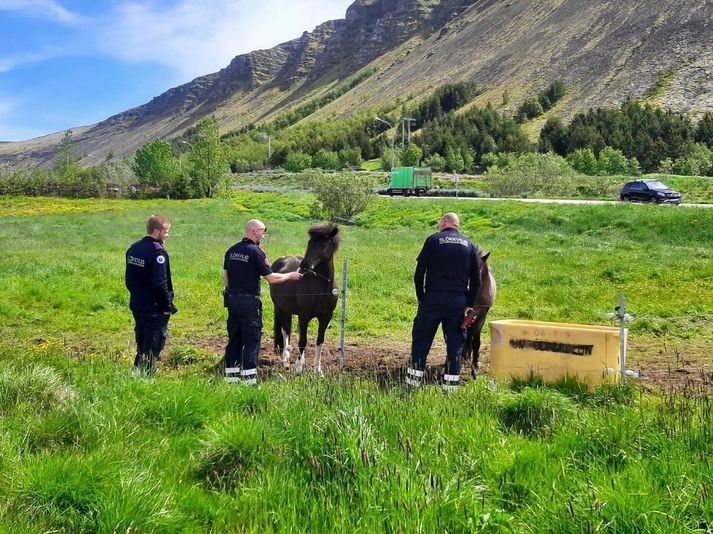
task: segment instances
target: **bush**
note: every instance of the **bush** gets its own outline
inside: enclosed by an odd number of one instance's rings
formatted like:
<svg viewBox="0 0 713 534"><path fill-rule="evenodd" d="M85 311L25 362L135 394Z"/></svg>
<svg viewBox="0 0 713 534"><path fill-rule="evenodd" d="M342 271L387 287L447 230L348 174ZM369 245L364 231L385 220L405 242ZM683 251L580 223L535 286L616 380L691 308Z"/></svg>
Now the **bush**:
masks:
<svg viewBox="0 0 713 534"><path fill-rule="evenodd" d="M588 148L580 148L568 155L566 159L575 171L586 175L593 176L598 173L599 167L597 159L593 151Z"/></svg>
<svg viewBox="0 0 713 534"><path fill-rule="evenodd" d="M676 160L672 168L676 174L692 176L703 175L707 175L711 172L713 163L713 155L711 151L706 145L700 143L696 143L687 146L684 155Z"/></svg>
<svg viewBox="0 0 713 534"><path fill-rule="evenodd" d="M613 175L627 174L629 169L629 161L622 151L607 146L600 152L598 160L598 171L600 174Z"/></svg>
<svg viewBox="0 0 713 534"><path fill-rule="evenodd" d="M319 168L327 170L338 170L342 167L339 156L336 152L323 149L320 149L312 158L312 162L311 167L315 168Z"/></svg>
<svg viewBox="0 0 713 534"><path fill-rule="evenodd" d="M311 155L300 152L290 152L287 156L283 165L284 169L289 172L301 172L312 166L312 160Z"/></svg>
<svg viewBox="0 0 713 534"><path fill-rule="evenodd" d="M402 161L403 166L411 167L415 167L419 165L421 160L422 155L422 151L420 147L414 143L409 143L407 147L403 150Z"/></svg>
<svg viewBox="0 0 713 534"><path fill-rule="evenodd" d="M310 207L311 214L317 218L335 221L351 221L352 217L364 211L376 196L373 181L370 177L351 173L327 174L313 172L307 175L306 183L316 197L315 201Z"/></svg>
<svg viewBox="0 0 713 534"><path fill-rule="evenodd" d="M551 154L538 154L530 153L512 157L507 166L503 168L493 167L487 172L487 176L492 185L492 192L498 196L528 196L540 194L546 196L569 194L573 193L575 188L574 181L575 175L573 170L563 157Z"/></svg>
<svg viewBox="0 0 713 534"><path fill-rule="evenodd" d="M393 161L392 158L392 151L390 147L384 147L381 153L381 169L385 171L390 171L392 167L392 160L393 162L393 166L397 167L401 166L401 152L399 148L395 146L394 150Z"/></svg>
<svg viewBox="0 0 713 534"><path fill-rule="evenodd" d="M525 120L531 119L542 115L544 111L543 107L537 98L529 98L522 103L518 109L514 119L519 123L525 122Z"/></svg>
<svg viewBox="0 0 713 534"><path fill-rule="evenodd" d="M430 167L433 171L438 172L445 170L446 166L446 161L444 157L437 153L434 153L425 160L424 163L427 167Z"/></svg>

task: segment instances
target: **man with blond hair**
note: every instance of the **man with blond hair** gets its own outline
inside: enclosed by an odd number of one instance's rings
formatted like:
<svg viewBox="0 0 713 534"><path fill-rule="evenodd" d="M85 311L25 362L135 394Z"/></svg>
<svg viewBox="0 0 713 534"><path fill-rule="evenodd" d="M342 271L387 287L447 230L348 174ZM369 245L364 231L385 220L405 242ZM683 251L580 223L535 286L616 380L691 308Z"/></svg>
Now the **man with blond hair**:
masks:
<svg viewBox="0 0 713 534"><path fill-rule="evenodd" d="M262 331L262 303L260 297L260 277L264 278L272 285L303 278L299 272L283 273L272 273L269 261L260 246L268 230L263 222L257 219L252 219L247 222L242 240L230 247L225 254L223 268L224 296L224 305L228 310L227 328L228 342L225 351L225 382L241 382L245 384L255 384L257 380L257 362Z"/></svg>
<svg viewBox="0 0 713 534"><path fill-rule="evenodd" d="M465 315L473 308L480 283L480 257L476 245L459 232L460 221L457 214L450 212L438 219L438 232L427 238L418 257L414 277L415 289L418 302L418 311L413 323L411 356L407 372L406 383L413 388L422 385L428 354L440 323L447 346L447 359L443 381L444 392L458 389L466 332L460 328Z"/></svg>
<svg viewBox="0 0 713 534"><path fill-rule="evenodd" d="M130 308L134 316L137 351L134 363L134 372L138 374L154 375L156 363L167 339L167 329L169 317L178 311L173 302L174 295L168 254L163 245L169 234L171 223L164 215L156 214L149 217L146 227L146 235L140 240L131 245L126 254L125 284L130 293Z"/></svg>

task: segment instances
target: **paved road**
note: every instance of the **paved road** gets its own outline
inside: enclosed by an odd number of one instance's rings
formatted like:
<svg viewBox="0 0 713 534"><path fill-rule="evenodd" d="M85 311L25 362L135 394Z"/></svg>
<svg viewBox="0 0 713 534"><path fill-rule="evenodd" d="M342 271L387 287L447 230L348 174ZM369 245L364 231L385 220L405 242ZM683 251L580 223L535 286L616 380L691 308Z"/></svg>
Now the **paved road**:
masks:
<svg viewBox="0 0 713 534"><path fill-rule="evenodd" d="M480 201L493 202L511 201L529 203L556 204L578 204L601 205L626 204L619 201L595 200L559 199L544 199L522 198L499 198L477 197L458 197L458 200L467 201ZM396 195L392 197L388 195L379 195L384 198L404 199L403 198L424 200L429 199L455 199L455 197L414 196L404 197ZM713 208L713 204L689 204L683 203L678 206L681 207ZM672 205L667 205L670 207L677 207Z"/></svg>

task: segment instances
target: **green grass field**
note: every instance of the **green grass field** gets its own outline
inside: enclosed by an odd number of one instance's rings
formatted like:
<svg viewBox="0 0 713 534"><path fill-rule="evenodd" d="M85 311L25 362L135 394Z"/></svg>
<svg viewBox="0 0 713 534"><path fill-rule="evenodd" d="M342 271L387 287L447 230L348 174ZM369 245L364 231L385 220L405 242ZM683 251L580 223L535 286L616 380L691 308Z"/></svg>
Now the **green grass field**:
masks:
<svg viewBox="0 0 713 534"><path fill-rule="evenodd" d="M704 532L711 528L713 427L709 395L650 394L633 387L608 387L589 394L570 382L547 388L536 383L494 386L483 378L446 397L434 386L412 395L399 384L354 377L268 379L258 388L229 387L209 370L220 356L197 348L202 340L223 336L225 316L221 298L222 257L250 217L260 217L270 229L264 246L270 258L303 252L309 223L308 195L237 192L229 199L185 201L118 201L0 198L0 353L0 531L23 532L447 531L529 532L533 531ZM463 230L489 252L500 291L491 317L605 324L621 290L636 321L631 325L631 342L654 340L669 344L709 346L713 282L713 210L636 205L582 206L435 200L380 200L359 218L359 227L345 227L336 265L349 261L347 339L377 346L407 345L416 304L411 281L416 254L442 212L454 210L461 215ZM168 243L179 311L172 319L168 355L187 364L174 371L163 365L155 380L131 380L132 324L123 283L123 253L140 236L148 214L159 211L174 223ZM273 307L265 297L267 337Z"/></svg>

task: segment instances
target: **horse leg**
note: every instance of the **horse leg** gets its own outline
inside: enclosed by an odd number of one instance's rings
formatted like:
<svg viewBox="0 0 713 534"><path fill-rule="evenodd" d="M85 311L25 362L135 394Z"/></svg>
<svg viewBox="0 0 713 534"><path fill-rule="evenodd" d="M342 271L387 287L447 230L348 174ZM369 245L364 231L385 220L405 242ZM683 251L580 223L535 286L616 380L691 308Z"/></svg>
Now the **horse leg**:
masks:
<svg viewBox="0 0 713 534"><path fill-rule="evenodd" d="M480 365L479 362L479 352L481 344L481 337L483 326L484 328L486 314L479 315L476 321L469 330L469 336L472 336L472 350L471 373L472 377L475 378L479 372Z"/></svg>
<svg viewBox="0 0 713 534"><path fill-rule="evenodd" d="M315 372L322 376L323 376L323 373L321 365L321 354L323 346L325 336L325 332L330 323L331 317L318 317L319 324L315 350L315 365L314 363Z"/></svg>
<svg viewBox="0 0 713 534"><path fill-rule="evenodd" d="M297 374L301 376L304 367L305 351L307 343L307 331L309 322L309 318L300 314L298 317L299 332L298 347L298 355L295 366Z"/></svg>
<svg viewBox="0 0 713 534"><path fill-rule="evenodd" d="M292 348L290 344L290 340L292 321L292 315L282 310L275 308L275 343L276 353L280 354L282 363L287 370L289 367L290 359Z"/></svg>

